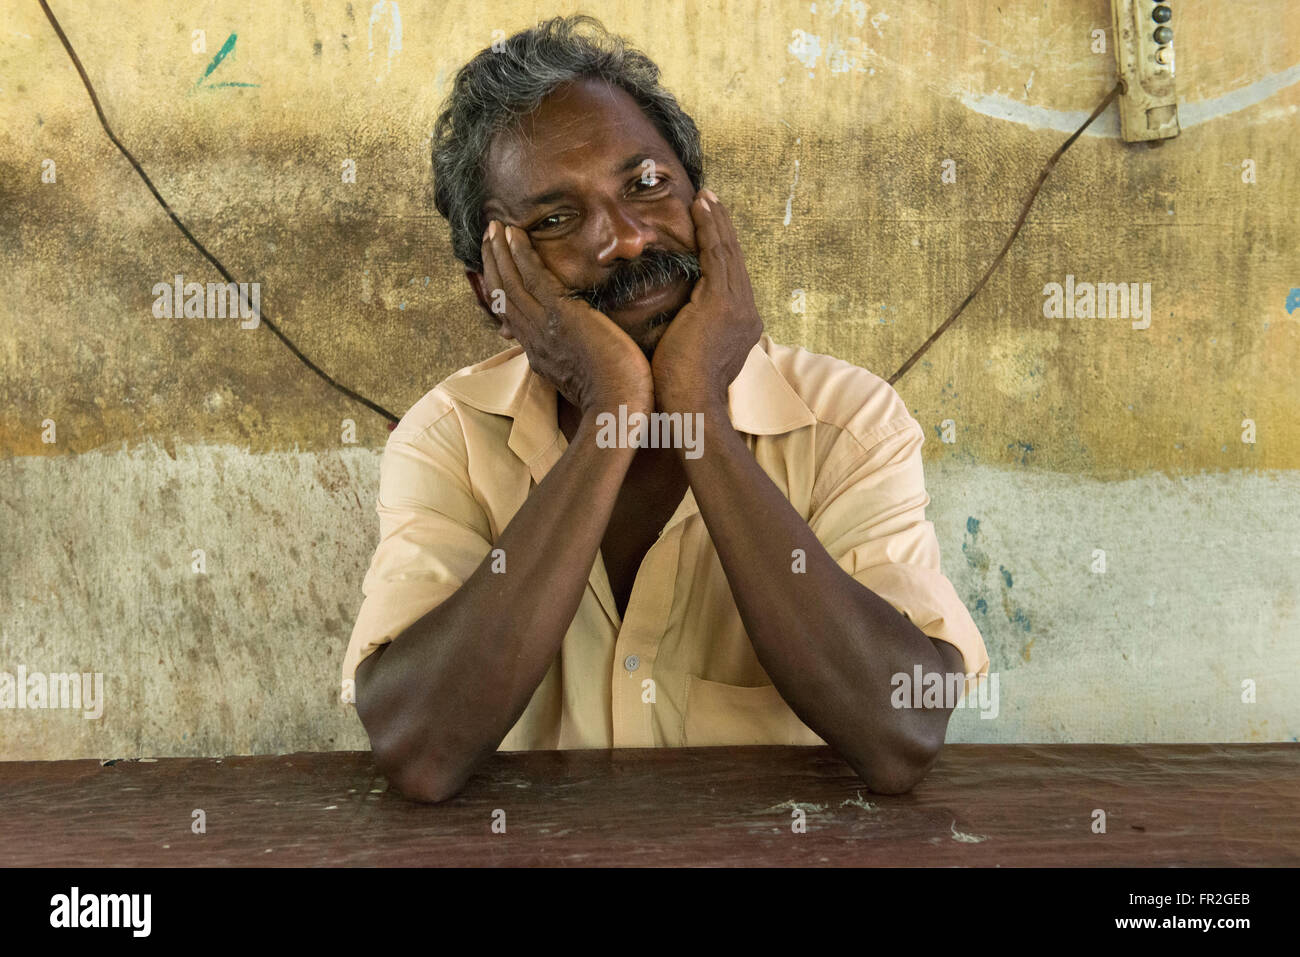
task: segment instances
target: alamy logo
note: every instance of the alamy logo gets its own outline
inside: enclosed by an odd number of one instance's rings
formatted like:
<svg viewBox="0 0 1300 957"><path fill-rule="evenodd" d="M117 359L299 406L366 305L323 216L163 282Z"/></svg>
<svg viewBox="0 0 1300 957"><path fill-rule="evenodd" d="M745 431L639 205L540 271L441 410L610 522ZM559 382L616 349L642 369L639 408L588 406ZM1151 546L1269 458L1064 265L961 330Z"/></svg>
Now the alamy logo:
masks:
<svg viewBox="0 0 1300 957"><path fill-rule="evenodd" d="M1068 274L1064 285L1054 282L1047 283L1043 288L1044 297L1043 314L1045 318L1115 318L1140 320L1132 322L1132 329L1147 329L1151 322L1151 283L1097 283L1083 282L1076 284L1073 274Z"/></svg>
<svg viewBox="0 0 1300 957"><path fill-rule="evenodd" d="M696 459L702 455L703 413L654 412L649 415L639 412L628 414L626 405L619 404L617 417L611 412L598 413L596 420L598 428L596 440L598 448L670 448L685 449L685 459Z"/></svg>
<svg viewBox="0 0 1300 957"><path fill-rule="evenodd" d="M17 675L0 670L0 709L66 709L83 711L83 717L90 720L102 717L104 702L102 673L58 673L28 672L24 665L18 665Z"/></svg>
<svg viewBox="0 0 1300 957"><path fill-rule="evenodd" d="M978 680L976 688L965 694L968 681L979 678L977 674L923 672L921 664L915 664L912 675L901 671L891 677L891 704L895 709L918 708L937 708L954 709L958 707L979 708L981 719L995 719L999 712L999 673L990 671L984 680Z"/></svg>
<svg viewBox="0 0 1300 957"><path fill-rule="evenodd" d="M260 283L185 283L183 274L176 274L172 283L160 282L154 285L151 292L155 297L152 311L155 318L241 318L240 329L254 329L260 324Z"/></svg>
<svg viewBox="0 0 1300 957"><path fill-rule="evenodd" d="M51 899L50 926L57 928L132 928L134 937L148 937L151 930L151 894L96 894L81 895L78 887L73 886L69 894L56 894Z"/></svg>

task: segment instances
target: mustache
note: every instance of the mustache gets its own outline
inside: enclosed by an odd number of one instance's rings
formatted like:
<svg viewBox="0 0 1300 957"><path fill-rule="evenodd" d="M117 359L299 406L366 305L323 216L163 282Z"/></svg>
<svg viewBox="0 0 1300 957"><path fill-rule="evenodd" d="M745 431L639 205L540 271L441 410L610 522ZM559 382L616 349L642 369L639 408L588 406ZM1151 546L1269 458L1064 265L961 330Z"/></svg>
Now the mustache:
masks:
<svg viewBox="0 0 1300 957"><path fill-rule="evenodd" d="M681 280L695 281L702 275L698 257L692 253L652 249L648 249L638 259L622 263L608 276L596 286L570 293L568 298L582 300L598 311L603 312L619 308L654 290Z"/></svg>

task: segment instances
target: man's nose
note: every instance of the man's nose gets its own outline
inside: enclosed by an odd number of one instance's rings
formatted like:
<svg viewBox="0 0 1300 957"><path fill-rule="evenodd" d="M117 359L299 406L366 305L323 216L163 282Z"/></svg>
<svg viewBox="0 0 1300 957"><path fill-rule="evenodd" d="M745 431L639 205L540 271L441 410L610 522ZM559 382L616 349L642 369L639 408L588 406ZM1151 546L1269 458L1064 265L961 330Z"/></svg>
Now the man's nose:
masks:
<svg viewBox="0 0 1300 957"><path fill-rule="evenodd" d="M645 247L657 239L657 231L641 218L634 206L618 202L614 202L607 205L603 211L597 259L600 265L607 266L619 260L636 260L641 256Z"/></svg>

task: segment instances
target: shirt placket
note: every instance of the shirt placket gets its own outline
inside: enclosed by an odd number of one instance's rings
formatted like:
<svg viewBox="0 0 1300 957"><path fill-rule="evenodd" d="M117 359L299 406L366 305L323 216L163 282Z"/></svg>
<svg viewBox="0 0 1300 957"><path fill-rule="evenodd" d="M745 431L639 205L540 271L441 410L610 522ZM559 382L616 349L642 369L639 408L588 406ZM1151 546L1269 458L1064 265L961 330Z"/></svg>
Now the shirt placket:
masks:
<svg viewBox="0 0 1300 957"><path fill-rule="evenodd" d="M692 491L688 490L677 510L647 552L638 571L623 620L617 634L612 665L611 699L614 748L655 748L653 712L658 703L658 690L655 684L655 668L661 640L665 633L673 602L680 557L680 546L685 518L698 511Z"/></svg>

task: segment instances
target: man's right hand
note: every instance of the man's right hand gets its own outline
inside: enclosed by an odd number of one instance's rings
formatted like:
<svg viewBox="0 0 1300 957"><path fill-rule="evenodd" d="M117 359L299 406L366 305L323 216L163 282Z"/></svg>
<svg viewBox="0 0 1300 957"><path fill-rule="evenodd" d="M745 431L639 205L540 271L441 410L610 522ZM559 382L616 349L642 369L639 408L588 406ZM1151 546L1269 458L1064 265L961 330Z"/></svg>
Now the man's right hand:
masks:
<svg viewBox="0 0 1300 957"><path fill-rule="evenodd" d="M498 289L503 290L507 306L501 318L507 332L522 345L532 370L548 381L585 416L627 405L630 411L651 412L654 407L652 370L643 352L623 329L583 300L568 297L568 290L540 259L523 229L491 221L482 241L483 274L490 303Z"/></svg>
<svg viewBox="0 0 1300 957"><path fill-rule="evenodd" d="M398 538L411 534L422 543L414 550L407 541L380 544L417 578L460 576L462 584L357 668L356 707L371 742L375 763L396 789L414 800L442 802L458 792L485 758L495 753L526 711L560 651L590 584L588 579L636 450L602 445L595 413L614 411L621 402L642 413L654 411L650 363L626 331L583 301L567 298L565 285L542 263L521 231L512 228L513 254L499 222L492 238L483 242L485 297L488 303L507 297L503 319L523 346L531 366L581 411L583 419L564 451L499 532L488 538L488 514L472 527L465 519L486 505L470 491L475 479L459 449L464 440L459 422L439 425L441 437L430 441L407 434L401 444L421 443L419 455L401 454L402 465L385 471L385 481L405 503ZM465 556L473 549L474 528L482 528L480 564L466 577ZM495 563L498 552L509 555L509 574ZM438 483L436 501L419 501ZM455 527L454 541L442 531Z"/></svg>

